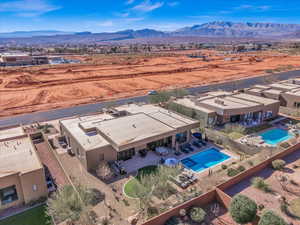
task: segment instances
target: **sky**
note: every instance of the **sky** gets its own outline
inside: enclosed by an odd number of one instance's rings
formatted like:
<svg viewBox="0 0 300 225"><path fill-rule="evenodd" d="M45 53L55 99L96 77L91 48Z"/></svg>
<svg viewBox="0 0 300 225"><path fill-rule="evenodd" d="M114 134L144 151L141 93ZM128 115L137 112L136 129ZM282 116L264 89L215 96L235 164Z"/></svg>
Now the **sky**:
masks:
<svg viewBox="0 0 300 225"><path fill-rule="evenodd" d="M187 26L214 21L253 22L300 23L300 1L298 0L232 0L124 0L0 0L0 32L24 31L37 30L54 30L78 32L80 31L103 32L107 32L118 31L128 29L139 29L148 28L166 31L175 30Z"/></svg>

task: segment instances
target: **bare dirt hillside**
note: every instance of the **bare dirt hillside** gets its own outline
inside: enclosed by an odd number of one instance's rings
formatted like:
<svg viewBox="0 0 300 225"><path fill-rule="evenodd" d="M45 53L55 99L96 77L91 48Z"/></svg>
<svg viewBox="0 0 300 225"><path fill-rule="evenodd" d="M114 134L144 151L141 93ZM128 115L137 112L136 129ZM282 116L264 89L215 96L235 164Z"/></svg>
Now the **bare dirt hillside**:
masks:
<svg viewBox="0 0 300 225"><path fill-rule="evenodd" d="M201 52L207 56L208 62L198 58L190 58L181 52L176 52L167 55L147 56L99 56L95 57L89 56L79 58L85 63L70 65L46 66L19 68L4 68L0 69L0 116L6 116L75 105L144 94L148 91L153 89L157 90L162 89L180 87L189 87L204 84L226 81L264 74L266 70L281 68L292 69L300 66L300 56L288 56L270 52L229 55L224 56L217 52L211 51Z"/></svg>

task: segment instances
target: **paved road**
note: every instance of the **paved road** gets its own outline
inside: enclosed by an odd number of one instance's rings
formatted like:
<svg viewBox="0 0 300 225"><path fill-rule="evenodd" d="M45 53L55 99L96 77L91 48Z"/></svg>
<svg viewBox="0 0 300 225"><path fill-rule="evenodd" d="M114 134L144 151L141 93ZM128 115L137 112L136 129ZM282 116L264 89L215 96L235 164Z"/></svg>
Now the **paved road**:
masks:
<svg viewBox="0 0 300 225"><path fill-rule="evenodd" d="M100 110L108 104L107 102L98 102L100 103L87 104L68 108L58 109L51 110L42 112L38 112L5 118L0 120L0 127L1 127L19 124L24 124L22 125L30 124L36 122L40 122L58 119L72 116L92 113ZM237 88L241 89L249 87L256 84L265 84L268 77L276 78L278 80L282 80L300 77L300 69L299 70L286 72L270 75L266 75L258 77L252 77L237 81L232 81L221 83L202 86L192 87L194 88L188 88L191 94L203 93L209 91L222 89L223 90L229 91L233 90ZM125 104L129 102L147 102L147 96L139 96L137 97L128 98L115 101L113 103L120 104Z"/></svg>

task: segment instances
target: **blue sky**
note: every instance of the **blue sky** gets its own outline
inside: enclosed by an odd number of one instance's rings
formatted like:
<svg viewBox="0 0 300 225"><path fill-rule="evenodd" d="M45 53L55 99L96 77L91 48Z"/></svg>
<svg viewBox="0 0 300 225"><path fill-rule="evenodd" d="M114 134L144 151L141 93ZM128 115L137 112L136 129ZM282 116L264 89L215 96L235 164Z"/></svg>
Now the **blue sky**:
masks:
<svg viewBox="0 0 300 225"><path fill-rule="evenodd" d="M254 0L250 1L246 0L161 0L0 0L0 32L9 32L17 30L51 30L78 31L90 31L94 32L113 31L128 29L133 29L150 28L162 30L174 30L186 26L214 21L258 22L295 23L300 23L300 0Z"/></svg>

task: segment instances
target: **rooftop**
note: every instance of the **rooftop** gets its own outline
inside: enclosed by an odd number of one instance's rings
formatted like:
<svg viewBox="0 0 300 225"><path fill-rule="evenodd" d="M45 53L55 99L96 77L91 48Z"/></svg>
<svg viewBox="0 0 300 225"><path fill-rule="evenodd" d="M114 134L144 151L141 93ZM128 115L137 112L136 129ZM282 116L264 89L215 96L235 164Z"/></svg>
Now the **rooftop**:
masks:
<svg viewBox="0 0 300 225"><path fill-rule="evenodd" d="M42 166L32 143L31 142L30 138L26 136L27 137L22 137L14 139L8 141L4 141L0 142L0 177L2 177L18 173L24 173L28 172L42 168Z"/></svg>
<svg viewBox="0 0 300 225"><path fill-rule="evenodd" d="M214 113L214 111L198 105L197 106L196 101L194 101L190 98L180 98L173 101L176 103L184 106L185 106L189 108L191 108L201 111L208 113Z"/></svg>
<svg viewBox="0 0 300 225"><path fill-rule="evenodd" d="M278 100L275 100L267 98L251 95L243 93L239 93L239 94L234 95L234 97L247 100L248 101L250 101L265 105L274 104L274 103L278 103Z"/></svg>
<svg viewBox="0 0 300 225"><path fill-rule="evenodd" d="M16 126L18 127L2 128L0 130L0 141L7 139L8 139L21 136L25 135L23 128L20 126Z"/></svg>
<svg viewBox="0 0 300 225"><path fill-rule="evenodd" d="M102 121L109 118L113 118L113 117L107 114L96 114L98 115L88 116L78 117L59 121L66 128L82 147L84 149L87 151L109 145L109 143L100 135L96 132L83 130L79 125L83 127L89 127L92 123Z"/></svg>
<svg viewBox="0 0 300 225"><path fill-rule="evenodd" d="M136 142L141 141L148 138L155 137L166 134L166 133L170 133L174 131L171 127L143 113L139 113L133 115L121 117L120 118L104 121L98 124L96 128L105 137L111 142L118 146L118 147Z"/></svg>
<svg viewBox="0 0 300 225"><path fill-rule="evenodd" d="M300 86L295 84L287 83L273 83L275 84L271 84L270 87L275 88L282 89L288 91L292 89L300 88Z"/></svg>

